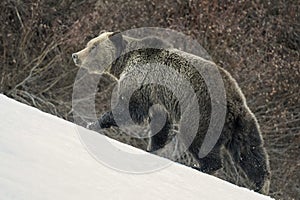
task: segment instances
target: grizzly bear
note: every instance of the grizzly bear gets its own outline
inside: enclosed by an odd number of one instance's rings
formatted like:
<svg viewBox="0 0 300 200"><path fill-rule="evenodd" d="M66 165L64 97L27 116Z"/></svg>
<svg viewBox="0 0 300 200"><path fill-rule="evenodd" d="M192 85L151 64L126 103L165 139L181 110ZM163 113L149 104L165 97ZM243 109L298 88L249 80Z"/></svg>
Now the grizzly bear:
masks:
<svg viewBox="0 0 300 200"><path fill-rule="evenodd" d="M184 117L188 116L187 122L178 134L177 141L183 146L187 146L186 150L199 164L198 170L211 174L222 168L222 162L221 151L225 150L229 152L236 166L242 170L253 185L249 188L267 195L269 188L269 180L270 174L268 157L264 147L260 129L255 117L247 105L245 98L236 82L227 71L211 62L199 57L176 49L167 43L156 38L137 39L126 36L119 32L106 32L90 41L85 49L72 55L74 61L77 66L88 69L91 73L108 74L118 80L117 99L112 110L104 113L94 125L98 125L102 128L109 128L113 126L125 126L129 125L124 108L129 108L129 115L134 124L150 124L150 130L147 151L155 153L167 146L174 136L174 125L179 124ZM219 136L207 155L201 154L201 147L205 140L206 134L212 120L216 116L212 116L212 108L215 104L226 109L224 124ZM226 99L225 103L212 99L207 82L201 73L194 66L196 62L203 72L209 72L213 68L217 69L224 84ZM162 77L167 81L171 81L173 85L166 87L162 84L155 84L154 77ZM179 80L188 80L193 91L191 95ZM183 101L189 101L185 110L181 108ZM197 106L193 108L189 105L196 102ZM195 135L191 134L196 126ZM180 74L175 78L171 76L175 74ZM160 109L151 109L158 105ZM130 92L133 87L134 91Z"/></svg>

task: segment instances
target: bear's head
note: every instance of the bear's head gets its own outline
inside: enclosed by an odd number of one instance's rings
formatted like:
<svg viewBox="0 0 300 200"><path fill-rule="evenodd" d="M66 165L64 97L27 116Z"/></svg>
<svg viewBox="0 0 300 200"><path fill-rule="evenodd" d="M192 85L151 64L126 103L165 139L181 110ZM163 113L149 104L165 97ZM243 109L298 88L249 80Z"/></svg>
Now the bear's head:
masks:
<svg viewBox="0 0 300 200"><path fill-rule="evenodd" d="M90 72L100 74L109 69L111 65L120 55L124 48L125 48L126 44L121 33L119 32L103 32L98 37L94 38L88 42L85 48L78 52L72 54L72 58L76 66L81 67L86 69Z"/></svg>

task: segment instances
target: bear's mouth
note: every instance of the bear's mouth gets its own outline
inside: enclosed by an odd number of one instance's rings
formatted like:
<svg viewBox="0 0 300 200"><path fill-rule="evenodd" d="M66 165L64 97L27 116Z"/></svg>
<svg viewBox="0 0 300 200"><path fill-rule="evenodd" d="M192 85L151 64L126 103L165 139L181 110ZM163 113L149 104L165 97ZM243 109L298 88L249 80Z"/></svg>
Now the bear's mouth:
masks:
<svg viewBox="0 0 300 200"><path fill-rule="evenodd" d="M81 61L79 60L75 61L74 62L77 67L79 67L81 66Z"/></svg>

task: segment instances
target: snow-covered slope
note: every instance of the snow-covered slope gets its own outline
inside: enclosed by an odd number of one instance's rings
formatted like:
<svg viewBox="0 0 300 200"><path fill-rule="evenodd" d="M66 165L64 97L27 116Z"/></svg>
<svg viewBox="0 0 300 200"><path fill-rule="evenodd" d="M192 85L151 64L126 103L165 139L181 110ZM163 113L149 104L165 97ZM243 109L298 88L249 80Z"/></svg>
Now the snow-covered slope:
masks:
<svg viewBox="0 0 300 200"><path fill-rule="evenodd" d="M88 134L95 134L98 140L106 139L105 137L48 114L10 99L0 94L0 199L11 200L61 199L65 200L72 199L88 200L95 199L120 199L124 200L145 199L153 200L164 199L193 200L191 199L214 200L218 199L227 200L263 200L271 198L255 193L244 188L240 188L224 181L189 168L176 163L156 172L144 174L129 174L116 171L98 162L92 157L81 143L77 132L78 128ZM127 148L137 152L141 150L123 145ZM153 156L153 162L161 158ZM114 145L120 145L117 141Z"/></svg>

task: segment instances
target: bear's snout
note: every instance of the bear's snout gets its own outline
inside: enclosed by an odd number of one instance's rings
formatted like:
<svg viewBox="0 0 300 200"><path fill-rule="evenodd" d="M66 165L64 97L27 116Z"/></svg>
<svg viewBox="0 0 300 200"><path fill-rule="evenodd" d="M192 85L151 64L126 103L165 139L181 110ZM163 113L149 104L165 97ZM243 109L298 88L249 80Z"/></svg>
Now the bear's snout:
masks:
<svg viewBox="0 0 300 200"><path fill-rule="evenodd" d="M73 62L74 60L75 65L79 66L80 65L80 61L79 57L77 53L73 53L72 56Z"/></svg>

